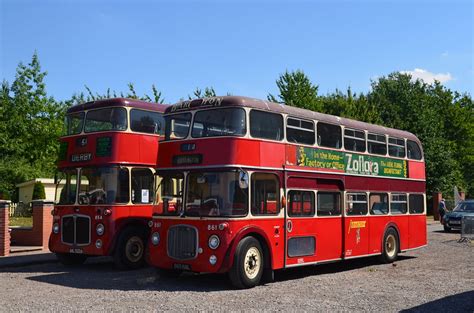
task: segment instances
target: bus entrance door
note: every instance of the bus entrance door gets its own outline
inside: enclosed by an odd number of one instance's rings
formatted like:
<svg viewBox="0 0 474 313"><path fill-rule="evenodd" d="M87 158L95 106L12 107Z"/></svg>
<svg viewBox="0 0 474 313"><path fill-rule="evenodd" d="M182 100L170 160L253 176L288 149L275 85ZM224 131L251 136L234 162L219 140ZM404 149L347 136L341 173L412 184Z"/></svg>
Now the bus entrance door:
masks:
<svg viewBox="0 0 474 313"><path fill-rule="evenodd" d="M286 220L286 266L288 267L315 262L316 260L316 228L314 227L315 219L315 193L311 190L289 190L287 194L287 206L285 214Z"/></svg>
<svg viewBox="0 0 474 313"><path fill-rule="evenodd" d="M362 192L354 193L347 192L346 195L345 208L343 212L344 228L344 258L348 258L360 256L368 254L369 246L369 220L367 217L368 212L367 201L367 194Z"/></svg>

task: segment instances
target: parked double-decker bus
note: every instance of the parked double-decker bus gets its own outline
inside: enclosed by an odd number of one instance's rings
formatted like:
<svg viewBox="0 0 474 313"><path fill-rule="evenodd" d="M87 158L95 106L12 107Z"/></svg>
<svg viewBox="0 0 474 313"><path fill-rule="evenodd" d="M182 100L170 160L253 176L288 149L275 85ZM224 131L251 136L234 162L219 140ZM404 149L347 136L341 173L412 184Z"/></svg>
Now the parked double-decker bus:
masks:
<svg viewBox="0 0 474 313"><path fill-rule="evenodd" d="M53 211L53 227L49 242L49 250L56 253L60 261L65 264L81 264L90 256L112 255L118 268L136 268L144 264L144 254L149 228L147 224L151 219L154 194L153 190L158 151L158 141L164 134L164 122L163 115L166 105L122 98L116 98L90 102L70 107L66 115L66 135L60 138L60 153L58 167L63 187Z"/></svg>
<svg viewBox="0 0 474 313"><path fill-rule="evenodd" d="M265 101L241 97L216 97L182 102L167 108L165 114L166 128L164 141L160 142L157 173L161 177L149 243L150 255L149 263L170 274L178 274L182 271L229 273L230 281L238 288L254 287L262 280L273 280L273 270L378 255L386 262L393 262L401 252L421 247L427 244L425 206L425 168L420 141L411 133Z"/></svg>

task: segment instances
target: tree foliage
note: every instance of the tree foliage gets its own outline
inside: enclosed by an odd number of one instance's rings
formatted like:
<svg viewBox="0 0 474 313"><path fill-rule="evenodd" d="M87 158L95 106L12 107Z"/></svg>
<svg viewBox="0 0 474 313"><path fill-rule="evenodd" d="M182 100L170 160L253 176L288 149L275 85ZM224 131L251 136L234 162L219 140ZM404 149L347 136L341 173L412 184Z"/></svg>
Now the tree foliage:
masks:
<svg viewBox="0 0 474 313"><path fill-rule="evenodd" d="M125 92L119 92L113 91L109 88L103 93L93 92L86 84L84 87L86 91L74 94L71 99L65 102L66 106L69 106L97 100L112 98L126 98L135 99L157 103L163 104L165 100L163 97L162 92L158 90L154 84L152 84L152 95L145 94L141 96L138 96L133 83L129 82L127 85L128 90Z"/></svg>
<svg viewBox="0 0 474 313"><path fill-rule="evenodd" d="M337 91L323 96L317 96L317 86L313 84L302 71L290 72L286 71L276 82L280 93L278 98L270 94L267 99L276 102L283 102L289 105L315 110L320 112L354 119L408 131L414 133L422 142L426 162L427 192L440 191L448 196L452 194L453 187L457 186L466 191L470 196L474 195L474 118L474 107L472 97L453 92L437 82L431 85L419 80L415 80L409 75L396 72L372 82L372 90L366 94L355 95L349 87L346 92Z"/></svg>
<svg viewBox="0 0 474 313"><path fill-rule="evenodd" d="M276 97L270 93L268 96L268 100L274 102L280 102L288 105L307 109L317 111L321 111L322 107L317 95L318 89L317 85L312 84L308 76L302 70L291 71L293 72L286 71L281 75L276 82L280 94Z"/></svg>
<svg viewBox="0 0 474 313"><path fill-rule="evenodd" d="M34 184L32 199L33 200L46 199L45 188L42 182L38 181Z"/></svg>
<svg viewBox="0 0 474 313"><path fill-rule="evenodd" d="M207 87L203 90L197 87L196 88L192 95L188 95L188 100L203 98L216 97L216 93L213 87Z"/></svg>
<svg viewBox="0 0 474 313"><path fill-rule="evenodd" d="M63 126L64 107L47 94L44 79L47 73L42 71L37 54L35 52L30 63L26 65L20 63L17 69L15 79L11 85L4 79L0 93L1 104L0 111L2 123L0 129L0 185L0 189L11 193L14 189L14 184L36 177L54 175L56 157L59 146L57 139L62 132Z"/></svg>

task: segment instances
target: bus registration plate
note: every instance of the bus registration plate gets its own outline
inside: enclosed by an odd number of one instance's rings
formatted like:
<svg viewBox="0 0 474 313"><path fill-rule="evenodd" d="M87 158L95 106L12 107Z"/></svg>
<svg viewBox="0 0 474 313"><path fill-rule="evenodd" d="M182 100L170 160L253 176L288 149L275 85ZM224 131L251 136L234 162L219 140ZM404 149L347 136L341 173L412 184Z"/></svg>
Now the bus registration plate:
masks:
<svg viewBox="0 0 474 313"><path fill-rule="evenodd" d="M173 269L183 270L187 270L189 271L191 270L191 266L189 264L185 264L175 263L173 265Z"/></svg>

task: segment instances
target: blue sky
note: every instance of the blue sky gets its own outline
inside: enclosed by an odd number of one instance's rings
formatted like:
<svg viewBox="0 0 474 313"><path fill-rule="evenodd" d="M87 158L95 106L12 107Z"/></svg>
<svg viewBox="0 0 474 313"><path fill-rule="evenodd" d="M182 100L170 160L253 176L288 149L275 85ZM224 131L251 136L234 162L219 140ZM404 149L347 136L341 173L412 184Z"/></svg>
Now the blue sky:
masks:
<svg viewBox="0 0 474 313"><path fill-rule="evenodd" d="M474 95L474 41L473 1L447 0L443 1L261 1L106 1L0 0L1 39L0 44L0 71L2 79L13 81L18 62L29 62L34 51L38 52L43 69L49 73L46 79L48 93L59 99L69 99L73 93L85 91L84 85L101 94L108 88L118 91L126 90L128 82L134 82L138 94L150 93L152 84L162 91L167 103L173 103L193 92L196 87L213 86L218 93L265 98L268 93L277 93L275 81L284 70L302 69L319 88L319 93L324 94L350 86L356 92L367 92L370 87L370 81L395 71L409 71L428 82L436 78L452 89Z"/></svg>

